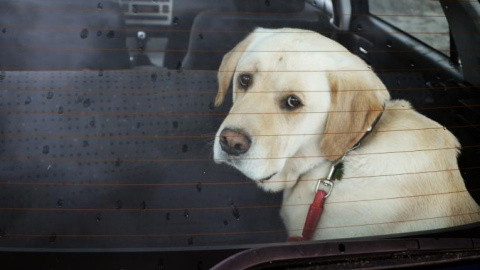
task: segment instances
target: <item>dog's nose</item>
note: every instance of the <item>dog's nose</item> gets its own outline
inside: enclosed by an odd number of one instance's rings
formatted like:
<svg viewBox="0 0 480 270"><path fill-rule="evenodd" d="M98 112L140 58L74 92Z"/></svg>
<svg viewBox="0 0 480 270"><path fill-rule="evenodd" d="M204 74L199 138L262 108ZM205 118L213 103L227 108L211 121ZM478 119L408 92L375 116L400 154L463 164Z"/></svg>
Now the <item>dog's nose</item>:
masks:
<svg viewBox="0 0 480 270"><path fill-rule="evenodd" d="M246 153L249 149L251 145L251 139L246 135L240 131L235 131L231 129L225 128L220 135L220 144L223 151L230 155L237 156L241 154Z"/></svg>

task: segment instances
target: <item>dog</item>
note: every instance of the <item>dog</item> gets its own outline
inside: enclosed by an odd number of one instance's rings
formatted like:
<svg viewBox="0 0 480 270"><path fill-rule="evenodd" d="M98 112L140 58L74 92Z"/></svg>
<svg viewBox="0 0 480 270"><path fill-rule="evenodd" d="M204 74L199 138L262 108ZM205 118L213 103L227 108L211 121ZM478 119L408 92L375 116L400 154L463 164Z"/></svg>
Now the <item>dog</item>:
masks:
<svg viewBox="0 0 480 270"><path fill-rule="evenodd" d="M366 63L338 43L313 31L287 28L279 29L257 28L224 57L218 71L219 89L214 103L218 108L223 102L232 81L233 105L217 132L213 148L215 162L233 166L267 192L284 192L280 213L290 237L301 235L310 205L314 199L318 180L326 178L333 164L346 153L343 160L343 179L334 182L334 186L325 200L323 213L311 239L316 240L375 236L437 229L478 222L480 218L480 208L467 191L457 165L460 144L453 134L434 121L415 111L407 100L391 100L387 88ZM359 147L352 149L363 138Z"/></svg>

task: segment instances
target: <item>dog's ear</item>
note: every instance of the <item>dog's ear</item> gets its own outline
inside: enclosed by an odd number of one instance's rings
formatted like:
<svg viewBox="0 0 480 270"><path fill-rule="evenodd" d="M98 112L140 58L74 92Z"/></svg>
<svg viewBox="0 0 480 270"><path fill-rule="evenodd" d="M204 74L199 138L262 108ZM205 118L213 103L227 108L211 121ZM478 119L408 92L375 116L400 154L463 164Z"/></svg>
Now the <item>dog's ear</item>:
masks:
<svg viewBox="0 0 480 270"><path fill-rule="evenodd" d="M342 156L347 150L351 148L360 140L367 130L374 122L378 116L382 113L384 104L390 97L387 89L373 71L340 71L328 72L327 75L331 90L331 106L321 142L322 155L332 161Z"/></svg>
<svg viewBox="0 0 480 270"><path fill-rule="evenodd" d="M218 74L218 92L215 99L214 105L216 107L220 106L223 102L228 91L229 85L239 60L243 54L246 49L253 39L253 34L251 34L238 44L229 52L224 56L219 69Z"/></svg>

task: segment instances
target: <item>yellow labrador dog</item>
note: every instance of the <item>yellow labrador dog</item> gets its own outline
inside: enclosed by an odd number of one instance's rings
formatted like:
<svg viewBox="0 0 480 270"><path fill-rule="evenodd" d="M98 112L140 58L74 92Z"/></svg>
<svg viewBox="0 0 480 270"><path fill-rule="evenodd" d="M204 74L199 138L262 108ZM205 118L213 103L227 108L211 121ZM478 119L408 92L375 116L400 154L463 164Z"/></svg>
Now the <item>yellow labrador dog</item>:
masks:
<svg viewBox="0 0 480 270"><path fill-rule="evenodd" d="M406 100L392 100L386 87L364 62L338 43L314 32L297 29L270 29L258 28L224 57L218 73L219 89L215 102L218 107L224 100L231 81L233 85L233 106L218 131L214 146L214 158L217 163L225 163L236 168L267 192L284 192L281 214L290 236L301 236L309 206L315 197L317 180L326 178L334 161L351 149L370 129L375 129L363 139L361 146L345 155L343 165L343 178L335 183L325 204L323 214L316 228L313 239L349 238L437 229L480 221L479 207L468 193L458 169L457 160L460 145L457 139L439 124L415 111Z"/></svg>

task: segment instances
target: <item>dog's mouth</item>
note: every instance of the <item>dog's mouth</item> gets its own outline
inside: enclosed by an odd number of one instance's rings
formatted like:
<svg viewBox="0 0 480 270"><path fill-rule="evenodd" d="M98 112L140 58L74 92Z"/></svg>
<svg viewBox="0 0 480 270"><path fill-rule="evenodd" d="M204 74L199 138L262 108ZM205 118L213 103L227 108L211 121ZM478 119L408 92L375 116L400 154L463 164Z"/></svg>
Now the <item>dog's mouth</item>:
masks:
<svg viewBox="0 0 480 270"><path fill-rule="evenodd" d="M277 174L276 172L272 174L271 175L266 177L259 180L258 179L259 182L264 183L266 181L267 181L273 177L273 176Z"/></svg>

